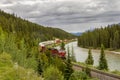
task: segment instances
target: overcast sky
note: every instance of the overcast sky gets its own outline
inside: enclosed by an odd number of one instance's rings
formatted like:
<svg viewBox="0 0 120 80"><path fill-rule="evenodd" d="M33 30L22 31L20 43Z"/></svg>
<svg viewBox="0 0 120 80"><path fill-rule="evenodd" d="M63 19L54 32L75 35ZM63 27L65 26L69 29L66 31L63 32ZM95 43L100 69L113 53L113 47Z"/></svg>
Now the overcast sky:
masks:
<svg viewBox="0 0 120 80"><path fill-rule="evenodd" d="M92 28L104 26L109 24L118 23L120 22L120 0L0 0L0 9L4 10L6 12L10 13L14 13L21 17L25 19L27 19L33 22L46 26L55 27L63 29L66 31L71 32L83 32L89 29L94 29Z"/></svg>

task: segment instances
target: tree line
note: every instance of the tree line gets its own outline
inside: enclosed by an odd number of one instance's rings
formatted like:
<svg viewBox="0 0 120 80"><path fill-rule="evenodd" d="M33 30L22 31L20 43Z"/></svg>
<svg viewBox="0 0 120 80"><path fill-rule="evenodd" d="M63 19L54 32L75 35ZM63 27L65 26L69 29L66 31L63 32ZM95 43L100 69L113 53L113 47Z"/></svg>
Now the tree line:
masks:
<svg viewBox="0 0 120 80"><path fill-rule="evenodd" d="M109 25L104 28L100 27L102 28L97 28L91 31L92 30L88 30L88 31L83 33L82 35L78 37L78 45L84 47L88 47L99 48L101 45L102 43L105 47L106 48L115 49L119 49L120 47L120 24L112 24L114 25Z"/></svg>

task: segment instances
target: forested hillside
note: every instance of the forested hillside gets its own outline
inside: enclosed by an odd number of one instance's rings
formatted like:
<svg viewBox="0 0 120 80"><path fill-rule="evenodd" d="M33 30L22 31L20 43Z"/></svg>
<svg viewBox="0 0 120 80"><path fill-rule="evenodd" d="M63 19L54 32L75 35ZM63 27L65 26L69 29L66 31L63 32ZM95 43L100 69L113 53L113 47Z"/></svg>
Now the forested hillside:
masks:
<svg viewBox="0 0 120 80"><path fill-rule="evenodd" d="M96 29L92 31L88 31L84 33L80 36L79 35L78 41L78 45L84 47L94 47L95 48L100 47L101 43L102 44L107 48L114 49L119 49L120 47L120 24L112 24L114 25L109 25L104 28L96 28Z"/></svg>
<svg viewBox="0 0 120 80"><path fill-rule="evenodd" d="M24 20L19 17L15 17L14 13L13 15L6 13L2 11L0 11L0 74L1 72L0 80L14 80L18 79L22 80L22 79L26 80L30 80L28 79L29 77L30 79L31 80L39 80L40 78L39 76L38 78L39 69L40 71L40 65L42 65L41 67L42 67L48 63L45 61L49 59L46 56L42 57L41 56L39 51L38 50L38 43L42 41L49 40L54 38L58 38L63 39L67 38L69 39L74 37L74 36L60 29L47 27L44 27L40 25L30 22L26 20ZM43 65L41 63L39 66L39 59L42 59L40 58L45 59L44 63L47 63ZM18 73L15 72L17 71ZM46 67L48 67L47 65Z"/></svg>
<svg viewBox="0 0 120 80"><path fill-rule="evenodd" d="M56 28L46 27L30 22L26 20L24 20L19 17L17 17L13 14L11 15L0 10L0 25L4 31L6 31L8 33L12 33L17 34L15 35L19 37L18 38L24 37L24 38L26 42L33 41L30 39L35 39L33 40L40 39L42 41L46 40L53 39L53 37L59 38L62 39L67 38L71 38L74 36L60 29Z"/></svg>

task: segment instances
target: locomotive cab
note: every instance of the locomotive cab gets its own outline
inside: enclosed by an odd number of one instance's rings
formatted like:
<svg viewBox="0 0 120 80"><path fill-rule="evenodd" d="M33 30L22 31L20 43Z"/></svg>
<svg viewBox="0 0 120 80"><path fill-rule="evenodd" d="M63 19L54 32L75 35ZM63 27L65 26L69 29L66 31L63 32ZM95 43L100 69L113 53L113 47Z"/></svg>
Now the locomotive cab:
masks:
<svg viewBox="0 0 120 80"><path fill-rule="evenodd" d="M66 51L64 50L59 50L59 57L63 58L64 59L65 59Z"/></svg>

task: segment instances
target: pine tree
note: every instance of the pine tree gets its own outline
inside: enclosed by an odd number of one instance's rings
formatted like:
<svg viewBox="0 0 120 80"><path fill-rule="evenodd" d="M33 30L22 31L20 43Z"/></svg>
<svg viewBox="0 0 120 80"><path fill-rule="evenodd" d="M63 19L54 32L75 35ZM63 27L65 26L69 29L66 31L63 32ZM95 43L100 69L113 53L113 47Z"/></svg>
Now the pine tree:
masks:
<svg viewBox="0 0 120 80"><path fill-rule="evenodd" d="M64 50L65 50L65 45L63 41L61 44L61 49Z"/></svg>
<svg viewBox="0 0 120 80"><path fill-rule="evenodd" d="M89 49L88 56L88 57L85 62L85 63L89 65L93 65L94 63L93 57L92 56L91 49Z"/></svg>
<svg viewBox="0 0 120 80"><path fill-rule="evenodd" d="M40 76L43 72L43 71L40 59L38 59L38 63L37 70Z"/></svg>
<svg viewBox="0 0 120 80"><path fill-rule="evenodd" d="M67 57L66 66L65 73L64 74L65 80L69 80L70 77L73 72L72 66L70 58L69 47L68 48L68 53Z"/></svg>
<svg viewBox="0 0 120 80"><path fill-rule="evenodd" d="M101 53L100 57L99 64L98 68L101 70L108 70L108 66L107 61L105 57L104 48L103 43L101 46Z"/></svg>
<svg viewBox="0 0 120 80"><path fill-rule="evenodd" d="M71 56L72 60L72 61L76 62L76 60L74 52L73 45L72 46L72 52L71 50L72 54Z"/></svg>

